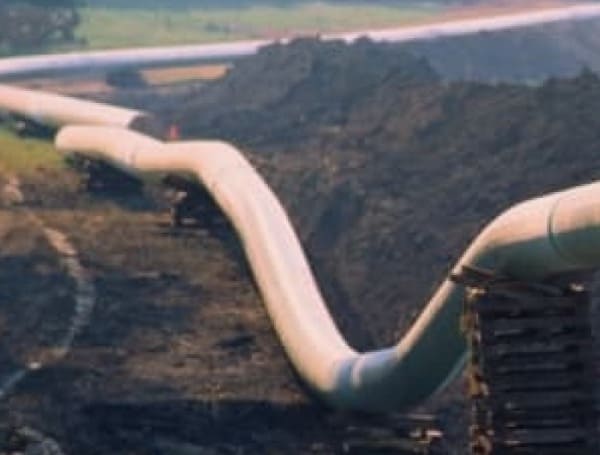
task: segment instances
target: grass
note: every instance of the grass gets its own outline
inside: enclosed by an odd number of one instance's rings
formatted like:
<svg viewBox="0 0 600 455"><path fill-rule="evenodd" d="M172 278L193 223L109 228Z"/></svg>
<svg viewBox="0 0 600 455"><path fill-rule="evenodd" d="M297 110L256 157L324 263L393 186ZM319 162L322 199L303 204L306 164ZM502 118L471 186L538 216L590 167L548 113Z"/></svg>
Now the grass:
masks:
<svg viewBox="0 0 600 455"><path fill-rule="evenodd" d="M0 171L23 174L42 167L47 168L59 168L63 166L63 159L50 142L37 139L23 138L18 137L14 133L7 129L0 127Z"/></svg>
<svg viewBox="0 0 600 455"><path fill-rule="evenodd" d="M414 2L407 2L401 6L385 5L360 5L313 3L304 3L286 7L262 5L233 8L222 7L204 8L197 7L166 9L90 7L82 9L82 22L76 34L86 42L89 49L212 42L252 38L277 37L294 32L315 33L347 30L361 28L394 26L423 20L441 11L441 7L429 4L424 6Z"/></svg>

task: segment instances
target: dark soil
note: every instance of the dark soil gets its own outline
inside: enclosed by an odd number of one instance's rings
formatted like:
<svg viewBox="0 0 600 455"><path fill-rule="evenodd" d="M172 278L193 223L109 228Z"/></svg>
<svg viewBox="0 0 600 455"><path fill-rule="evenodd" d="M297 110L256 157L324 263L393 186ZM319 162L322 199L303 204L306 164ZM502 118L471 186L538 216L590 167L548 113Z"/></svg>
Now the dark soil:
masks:
<svg viewBox="0 0 600 455"><path fill-rule="evenodd" d="M0 381L3 381L20 368L25 368L33 362L40 362L49 356L49 352L67 329L74 306L74 286L37 226L32 226L30 217L20 211L12 211L0 210L0 237L3 247L0 256L0 300L2 307L0 318L1 343L0 348Z"/></svg>
<svg viewBox="0 0 600 455"><path fill-rule="evenodd" d="M82 261L93 277L97 290L97 301L92 320L67 357L57 363L29 373L0 403L0 435L6 435L0 453L18 453L7 441L19 440L20 430L32 428L57 442L66 454L277 454L300 453L330 454L381 440L381 430L392 448L404 444L421 447L408 433L421 425L391 416L377 422L365 417L342 416L321 407L306 394L297 381L276 338L244 264L235 236L224 220L210 226L174 230L169 227L165 202L156 185L151 185L148 193L105 200L83 194L72 172L42 171L22 183L28 200L23 207L2 212L3 244L11 243L1 256L3 347L10 353L20 350L37 352L37 344L52 345L52 340L36 341L45 333L62 333L72 307L72 290L32 225L25 230L19 214L26 206L49 225L66 233L79 250ZM7 375L22 365L16 353L11 363L2 362ZM349 427L365 428L357 437ZM45 309L54 304L54 313Z"/></svg>
<svg viewBox="0 0 600 455"><path fill-rule="evenodd" d="M166 117L177 121L186 137L215 137L232 141L244 149L288 208L336 320L354 347L369 348L395 342L409 326L450 267L486 221L515 202L554 190L598 179L600 134L600 79L590 71L570 80L551 80L539 87L443 82L427 62L395 48L377 46L365 41L353 46L304 40L287 47L275 46L238 64L222 82L192 91L183 107L165 94ZM62 443L67 453L335 453L348 441L348 422L321 408L300 388L271 329L232 232L225 227L217 232L201 228L173 232L166 227L165 205L156 193L104 201L81 194L69 173L41 174L24 186L29 205L50 225L66 232L81 251L84 263L94 275L99 297L93 321L64 362L30 375L1 406L8 419L38 428ZM451 453L464 454L467 425L460 383L426 405L442 417ZM379 430L396 425L389 417L365 437L380 440ZM11 268L2 269L12 281L17 279ZM148 106L153 99L137 99Z"/></svg>
<svg viewBox="0 0 600 455"><path fill-rule="evenodd" d="M358 348L370 348L394 342L408 327L460 254L485 223L509 206L527 198L598 179L600 159L595 150L600 141L600 121L596 114L600 101L600 78L588 71L571 80L552 80L539 87L442 82L426 62L397 49L377 46L366 41L353 46L304 40L287 47L275 46L237 65L224 80L207 87L189 102L178 118L183 133L191 137L218 137L239 144L265 176L290 212L332 309L345 334ZM306 63L284 64L284 59Z"/></svg>
<svg viewBox="0 0 600 455"><path fill-rule="evenodd" d="M355 347L368 349L393 343L405 332L452 265L483 225L503 210L524 199L599 179L600 124L597 114L600 103L600 78L588 70L569 80L551 79L537 87L510 84L490 85L466 82L444 83L426 62L396 48L376 46L364 40L355 46L304 40L287 47L275 46L237 65L224 80L209 86L192 98L177 118L185 135L192 137L217 137L237 143L258 167L288 209L302 239L330 307L343 332ZM464 416L458 387L431 402L455 424L445 427L447 432L457 431L452 440L464 440Z"/></svg>
<svg viewBox="0 0 600 455"><path fill-rule="evenodd" d="M484 81L493 83L504 82L539 83L551 77L573 77L587 67L595 71L600 70L600 19L590 19L578 21L569 21L520 29L489 32L441 39L429 40L406 44L405 49L426 58L444 79L456 81Z"/></svg>

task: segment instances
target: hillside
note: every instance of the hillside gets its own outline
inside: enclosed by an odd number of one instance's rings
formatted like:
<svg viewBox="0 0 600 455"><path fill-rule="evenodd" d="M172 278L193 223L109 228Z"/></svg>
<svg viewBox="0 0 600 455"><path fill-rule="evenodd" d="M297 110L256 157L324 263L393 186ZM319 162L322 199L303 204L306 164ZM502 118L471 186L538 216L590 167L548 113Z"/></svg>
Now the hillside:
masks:
<svg viewBox="0 0 600 455"><path fill-rule="evenodd" d="M600 158L595 149L600 139L597 109L600 104L600 80L588 71L571 80L552 80L537 88L514 85L491 86L475 83L442 83L426 63L396 50L377 47L365 41L351 48L341 44L298 41L289 48L273 47L235 67L225 79L200 92L177 117L186 136L217 137L233 141L245 149L281 197L300 232L329 302L348 337L359 347L373 347L392 342L401 334L483 223L503 209L523 199L597 178Z"/></svg>
<svg viewBox="0 0 600 455"><path fill-rule="evenodd" d="M498 82L515 82L538 83L550 77L559 77L574 76L584 68L589 68L595 71L600 70L600 19L566 22L506 31L488 32L471 35L424 41L406 44L406 48L417 55L425 57L444 78L450 80L464 80Z"/></svg>

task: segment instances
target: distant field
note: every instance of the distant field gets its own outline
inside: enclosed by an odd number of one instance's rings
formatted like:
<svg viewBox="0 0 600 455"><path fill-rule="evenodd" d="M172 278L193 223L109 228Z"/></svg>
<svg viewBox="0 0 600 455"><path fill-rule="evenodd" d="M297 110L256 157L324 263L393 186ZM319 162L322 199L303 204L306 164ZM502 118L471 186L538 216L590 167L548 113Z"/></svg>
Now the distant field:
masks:
<svg viewBox="0 0 600 455"><path fill-rule="evenodd" d="M158 85L178 83L194 81L205 81L217 79L225 75L227 71L227 65L200 65L198 66L191 66L151 69L143 70L142 74L146 82L152 85Z"/></svg>
<svg viewBox="0 0 600 455"><path fill-rule="evenodd" d="M10 131L0 126L0 171L25 173L39 167L52 168L61 167L63 162L62 158L56 151L50 142L34 139L23 139L18 137Z"/></svg>
<svg viewBox="0 0 600 455"><path fill-rule="evenodd" d="M82 12L82 23L78 30L78 36L86 41L89 48L111 48L127 46L140 46L211 42L248 38L276 37L295 32L306 33L327 32L363 28L398 25L427 19L443 11L442 7L427 3L405 2L400 6L374 4L365 6L344 4L304 3L286 7L278 7L261 5L232 7L187 7L180 5L168 9L164 7L151 10L140 6L145 2L137 2L125 8L105 6L86 7Z"/></svg>

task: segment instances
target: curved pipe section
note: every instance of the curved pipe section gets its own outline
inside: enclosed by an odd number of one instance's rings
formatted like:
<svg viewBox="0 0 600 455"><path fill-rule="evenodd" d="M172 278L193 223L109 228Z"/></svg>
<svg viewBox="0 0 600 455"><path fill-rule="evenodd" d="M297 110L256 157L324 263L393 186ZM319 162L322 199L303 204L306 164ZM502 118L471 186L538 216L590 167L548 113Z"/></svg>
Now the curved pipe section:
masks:
<svg viewBox="0 0 600 455"><path fill-rule="evenodd" d="M140 118L149 117L145 112L110 105L32 90L0 84L0 110L19 115L50 127L59 127L67 124L80 125L100 125L122 127L128 128Z"/></svg>
<svg viewBox="0 0 600 455"><path fill-rule="evenodd" d="M272 321L289 357L303 379L328 403L339 408L373 411L405 409L421 402L449 380L461 365L466 347L459 328L463 292L447 279L427 304L420 317L396 346L360 354L349 347L333 322L315 282L299 241L282 206L264 181L238 150L223 142L200 141L167 145L137 133L114 128L70 126L62 129L56 139L56 146L63 151L74 151L102 159L131 172L173 172L192 173L211 193L237 230ZM530 200L507 210L488 225L474 241L454 267L457 272L465 265L484 267L519 278L537 280L556 274L597 267L600 263L600 182Z"/></svg>
<svg viewBox="0 0 600 455"><path fill-rule="evenodd" d="M251 40L210 44L112 50L85 52L74 52L66 54L28 56L8 58L0 60L0 77L6 78L20 76L47 75L95 71L119 68L171 66L195 63L225 62L257 53L261 47L279 42L276 40ZM493 31L538 25L562 21L587 19L600 16L600 5L581 4L486 17L450 21L438 23L345 33L325 34L320 37L324 40L342 40L350 43L363 37L382 42L403 42L433 39L441 37L466 35L486 31ZM293 36L280 42L289 42Z"/></svg>

